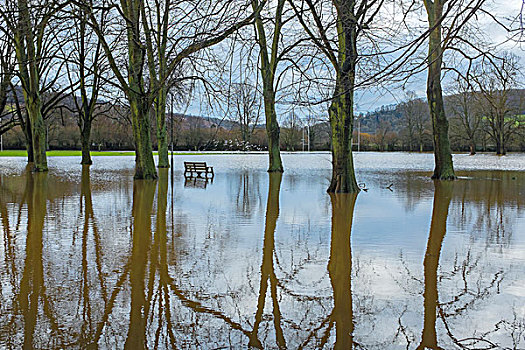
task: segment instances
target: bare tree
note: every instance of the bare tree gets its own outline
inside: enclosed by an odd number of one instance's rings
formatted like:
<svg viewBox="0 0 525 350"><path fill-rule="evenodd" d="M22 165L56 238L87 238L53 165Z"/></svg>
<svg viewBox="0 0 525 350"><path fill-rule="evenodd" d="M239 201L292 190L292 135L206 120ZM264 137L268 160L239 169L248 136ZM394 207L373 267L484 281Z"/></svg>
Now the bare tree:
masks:
<svg viewBox="0 0 525 350"><path fill-rule="evenodd" d="M26 123L31 135L31 141L34 160L34 171L47 171L46 144L46 134L43 114L46 108L43 98L43 94L54 87L59 76L62 64L56 62L56 56L57 46L61 44L56 39L56 30L62 25L56 14L66 5L60 2L44 0L33 2L26 0L7 0L0 5L0 15L4 23L5 32L12 33L12 41L16 54L18 69L18 78L21 84L28 118ZM48 106L57 100L50 96ZM60 91L56 91L56 96L60 95Z"/></svg>
<svg viewBox="0 0 525 350"><path fill-rule="evenodd" d="M455 176L448 133L449 126L445 111L442 88L441 84L444 52L448 49L453 50L465 55L468 60L473 59L460 49L462 45L472 46L478 55L483 55L482 50L470 41L468 37L463 36L462 31L475 15L482 10L486 0L423 0L427 14L429 31L427 65L428 63L427 88L427 97L433 129L435 167L432 179L453 180Z"/></svg>
<svg viewBox="0 0 525 350"><path fill-rule="evenodd" d="M410 151L417 151L422 152L424 147L425 135L427 131L427 126L429 119L427 103L423 100L417 98L413 92L409 92L407 95L407 100L401 104L401 108L403 115L408 147Z"/></svg>
<svg viewBox="0 0 525 350"><path fill-rule="evenodd" d="M286 119L283 121L283 125L284 129L282 132L283 145L285 146L287 151L295 151L299 145L301 141L301 135L302 126L301 121L293 109L288 115Z"/></svg>
<svg viewBox="0 0 525 350"><path fill-rule="evenodd" d="M481 108L479 108L479 95L472 88L469 82L458 76L454 84L454 89L452 90L456 93L449 97L447 102L450 106L449 110L451 111L452 122L451 126L457 136L468 143L471 155L476 155L476 144L483 120L481 112Z"/></svg>
<svg viewBox="0 0 525 350"><path fill-rule="evenodd" d="M259 121L261 109L262 105L259 92L256 86L247 81L246 82L236 83L231 87L229 102L230 104L230 108L233 112L234 117L234 121L238 123L240 128L241 138L244 143L251 143L251 138Z"/></svg>
<svg viewBox="0 0 525 350"><path fill-rule="evenodd" d="M366 33L385 5L385 1L354 0L350 1L334 0L330 1L316 0L306 0L298 2L288 0L304 30L320 52L327 60L324 75L328 70L335 80L335 84L330 85L332 94L328 111L332 134L332 178L327 192L339 192L343 193L359 191L355 175L352 151L352 142L354 111L354 94L358 72L358 59L363 59L362 65L366 65L366 58L358 51L358 42L360 38L370 38L371 51L375 51L377 47L374 37Z"/></svg>
<svg viewBox="0 0 525 350"><path fill-rule="evenodd" d="M106 73L108 69L100 41L88 24L88 15L85 10L85 8L73 6L71 10L72 24L71 29L66 34L74 38L71 44L63 48L63 57L69 61L66 65L68 78L70 83L72 100L75 107L74 112L77 116L77 124L80 130L82 158L80 164L89 165L93 163L90 154L91 140L91 131L93 122L97 116L105 112L107 110L101 106L99 99L102 87L107 80ZM106 11L100 11L100 16L99 23L104 27ZM74 82L78 81L78 85ZM111 107L112 104L107 104Z"/></svg>
<svg viewBox="0 0 525 350"><path fill-rule="evenodd" d="M15 58L12 45L10 39L12 36L7 33L3 33L4 30L8 32L8 28L4 28L0 25L0 33L6 34L0 36L0 135L6 132L16 125L17 125L16 115L11 108L6 108L9 100L9 94L17 93L11 90L11 83L13 78L15 66Z"/></svg>
<svg viewBox="0 0 525 350"><path fill-rule="evenodd" d="M143 0L125 0L118 3L110 3L115 22L108 29L113 35L107 36L94 11L98 7L84 0L81 4L89 15L91 24L101 43L111 68L116 78L118 87L125 93L130 105L131 117L136 148L136 161L135 178L153 179L157 178L152 151L150 120L150 112L155 101L164 117L168 80L183 62L202 50L222 41L240 28L251 23L254 13L239 22L237 19L244 14L246 8L228 0L217 2L203 1L199 2L183 1L175 4L168 0L161 8L160 2L156 9L150 9ZM118 48L122 37L128 38L123 48L127 53L129 64L123 64L113 49ZM159 13L154 17L147 16L150 10ZM159 62L155 53L159 54L167 60ZM172 27L165 23L172 20L176 21ZM153 36L156 32L160 40L154 41ZM173 41L166 48L168 38ZM156 18L153 29L151 19ZM160 48L154 45L161 43Z"/></svg>
<svg viewBox="0 0 525 350"><path fill-rule="evenodd" d="M496 144L496 153L499 155L505 155L507 151L507 145L512 136L518 133L519 129L523 127L520 118L520 108L524 106L521 100L521 96L517 96L512 90L517 88L522 77L520 75L521 67L518 61L518 57L509 53L505 53L501 59L485 60L479 65L475 75L474 80L481 93L484 113L484 119L486 122L486 130L490 137Z"/></svg>
<svg viewBox="0 0 525 350"><path fill-rule="evenodd" d="M273 34L268 36L264 21L261 15L257 15L255 23L256 29L256 38L260 51L260 68L263 85L263 93L266 122L266 128L268 141L269 163L268 172L283 172L283 167L280 155L280 131L277 119L277 115L275 106L276 102L276 85L278 85L278 80L276 76L278 64L284 53L290 48L285 48L283 52L281 40L283 26L286 22L283 17L286 0L278 0L275 5L270 23L274 26L270 31ZM264 4L264 1L252 0L252 6L254 10ZM269 6L274 2L268 2Z"/></svg>

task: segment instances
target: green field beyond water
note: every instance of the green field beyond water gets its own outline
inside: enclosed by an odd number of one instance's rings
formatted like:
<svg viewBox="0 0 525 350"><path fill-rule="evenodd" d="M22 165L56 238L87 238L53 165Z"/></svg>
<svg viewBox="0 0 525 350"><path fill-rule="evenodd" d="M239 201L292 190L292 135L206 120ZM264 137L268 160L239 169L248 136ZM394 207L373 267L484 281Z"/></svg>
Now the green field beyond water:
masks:
<svg viewBox="0 0 525 350"><path fill-rule="evenodd" d="M132 151L92 151L90 156L134 156L136 152ZM81 156L81 151L73 150L56 150L52 151L48 151L47 154L48 157L56 157ZM28 153L24 150L5 150L0 152L0 157L26 157ZM200 155L206 153L190 152L173 152L174 155ZM153 152L154 156L158 154L157 152Z"/></svg>

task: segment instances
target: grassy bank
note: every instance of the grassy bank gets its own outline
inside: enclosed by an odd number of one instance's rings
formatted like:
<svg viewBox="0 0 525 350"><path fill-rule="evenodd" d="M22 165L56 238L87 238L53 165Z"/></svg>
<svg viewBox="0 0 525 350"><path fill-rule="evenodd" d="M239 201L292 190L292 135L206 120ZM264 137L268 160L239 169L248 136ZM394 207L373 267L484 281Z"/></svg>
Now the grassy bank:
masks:
<svg viewBox="0 0 525 350"><path fill-rule="evenodd" d="M99 156L134 156L136 152L132 151L92 151L90 155L95 157ZM48 151L47 154L48 157L68 157L72 156L81 157L81 151L69 150L56 150L54 151ZM5 150L0 152L0 157L27 157L27 152L24 150ZM185 152L173 152L174 155L209 155L209 153ZM152 154L157 155L157 151Z"/></svg>

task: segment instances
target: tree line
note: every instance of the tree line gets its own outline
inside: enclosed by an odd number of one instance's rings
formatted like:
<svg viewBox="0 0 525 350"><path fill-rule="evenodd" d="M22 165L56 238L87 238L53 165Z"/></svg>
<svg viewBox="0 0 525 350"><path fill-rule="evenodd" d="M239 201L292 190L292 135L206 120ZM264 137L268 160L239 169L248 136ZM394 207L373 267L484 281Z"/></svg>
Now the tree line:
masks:
<svg viewBox="0 0 525 350"><path fill-rule="evenodd" d="M172 105L180 111L199 95L206 103L237 119L240 130L239 147L252 146L252 135L262 137L269 156L268 172L284 172L280 152L283 142L293 149L298 139L303 140L294 108L312 111L311 115L327 115L329 143L333 158L332 178L327 192L358 192L352 156L355 131L355 92L361 89L406 83L419 73L427 73L427 104L435 162L434 179L455 179L451 153L448 112L444 103L442 83L446 74L458 76L459 96L467 96L468 102L481 96L490 112L462 124L466 129L482 125L495 141L501 155L517 129L512 113L501 107L509 99L502 95L518 81L517 74L507 67L518 64L515 59L494 49L479 23L488 18L506 30L509 40L521 41L518 18L497 18L491 14L487 0L286 0L155 1L133 0L1 0L0 5L1 29L0 133L17 126L23 131L29 161L36 172L47 171L47 151L51 121L58 120L64 124L68 116L74 116L82 151L82 164L92 164L89 151L93 144L93 121L105 119L103 128L122 134L120 145L132 143L136 156L135 179L157 179L156 167L168 167L169 128L175 127L176 120ZM308 136L315 136L317 121L308 119ZM227 130L216 123L208 132L215 136ZM158 150L158 164L153 159L153 142ZM191 139L190 129L203 129L186 125L186 137ZM255 126L259 123L265 126L264 134ZM493 74L494 81L485 80Z"/></svg>

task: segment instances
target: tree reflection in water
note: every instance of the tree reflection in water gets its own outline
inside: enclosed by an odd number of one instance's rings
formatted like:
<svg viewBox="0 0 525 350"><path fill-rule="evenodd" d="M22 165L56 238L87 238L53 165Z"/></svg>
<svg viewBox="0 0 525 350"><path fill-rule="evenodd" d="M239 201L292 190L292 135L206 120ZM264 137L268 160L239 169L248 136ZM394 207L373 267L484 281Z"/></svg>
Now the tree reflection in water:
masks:
<svg viewBox="0 0 525 350"><path fill-rule="evenodd" d="M424 261L424 325L422 333L421 342L417 349L418 350L430 349L441 350L437 343L436 324L438 302L439 298L438 291L438 269L442 246L446 233L446 229L449 206L451 201L454 183L449 181L435 181L435 191L431 224Z"/></svg>
<svg viewBox="0 0 525 350"><path fill-rule="evenodd" d="M279 214L279 202L280 190L282 179L282 173L277 172L275 173L269 173L269 184L265 224L262 262L261 266L259 294L253 330L250 336L250 341L248 345L262 349L262 345L258 338L258 330L263 317L268 285L270 285L270 292L273 309L273 317L277 346L281 349L286 348L286 343L281 324L281 312L279 306L277 292L277 286L278 282L274 269L275 233L276 225Z"/></svg>
<svg viewBox="0 0 525 350"><path fill-rule="evenodd" d="M27 204L28 216L26 246L26 254L18 298L20 311L23 316L24 322L24 334L23 349L33 349L33 340L40 306L47 310L46 315L49 319L50 326L56 331L56 321L54 317L50 301L47 297L44 285L44 279L42 257L43 244L42 239L45 216L46 216L47 188L47 173L27 173L26 178Z"/></svg>
<svg viewBox="0 0 525 350"><path fill-rule="evenodd" d="M438 349L523 348L525 330L519 285L524 270L505 253L518 255L523 199L519 194L524 182L510 179L500 181L472 180L447 183L414 179L413 190L382 191L383 199L395 204L413 192L418 192L411 214L418 215L420 224L431 221L430 230L407 227L407 237L415 237L415 242L396 241L404 232L379 249L367 235L378 227L367 208L382 204L373 188L356 203L356 195L320 195L313 201L300 192L312 184L295 177L296 193L281 174L268 174L268 187L262 191L263 175L220 178L205 191L185 188L172 178L171 203L168 169L160 169L158 183L139 180L132 182L106 182L96 168L83 167L82 172L65 176L25 173L21 176L0 176L0 294L0 348L237 348ZM379 239L390 239L384 226ZM396 264L403 249L403 266Z"/></svg>
<svg viewBox="0 0 525 350"><path fill-rule="evenodd" d="M354 328L351 279L352 271L351 234L354 209L358 194L330 194L332 207L332 229L330 251L330 259L328 265L329 275L333 290L333 299L334 307L331 315L330 324L335 323L336 331L335 349L350 349L354 347L354 341L353 336Z"/></svg>

